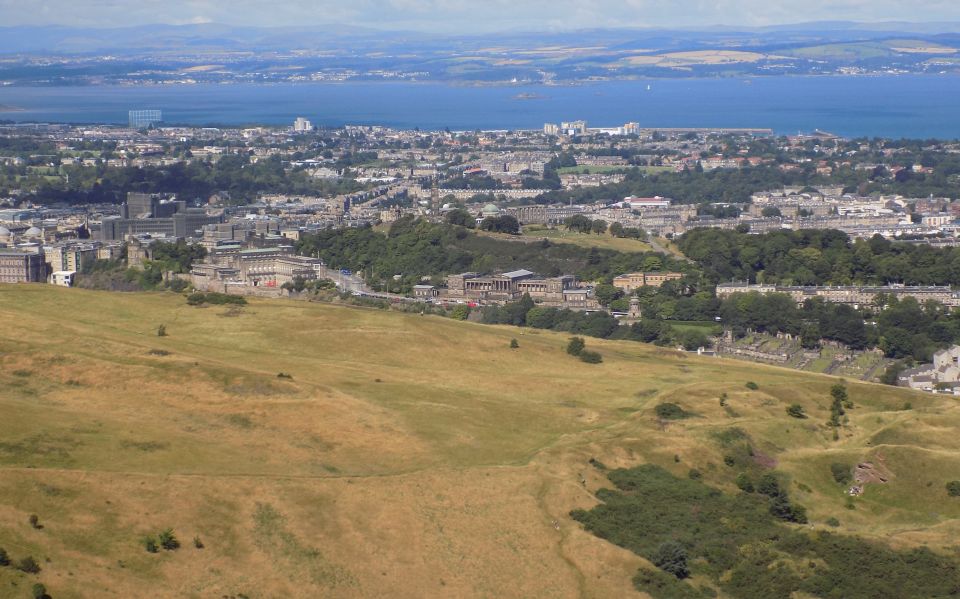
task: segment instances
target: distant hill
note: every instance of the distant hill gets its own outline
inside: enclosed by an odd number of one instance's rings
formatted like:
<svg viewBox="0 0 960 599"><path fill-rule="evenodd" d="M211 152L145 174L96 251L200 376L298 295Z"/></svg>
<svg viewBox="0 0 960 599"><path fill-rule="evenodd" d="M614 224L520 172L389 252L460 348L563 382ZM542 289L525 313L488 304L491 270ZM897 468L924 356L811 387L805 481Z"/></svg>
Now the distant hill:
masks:
<svg viewBox="0 0 960 599"><path fill-rule="evenodd" d="M960 476L960 413L953 399L848 381L851 407L835 441L828 422L834 378L728 360L701 358L639 343L586 340L604 362L588 365L565 354L567 335L459 322L438 317L283 300L255 300L241 310L225 306L193 307L173 293L106 293L38 285L0 286L0 534L0 544L16 562L30 555L42 566L39 575L0 566L0 588L28 589L39 580L53 597L120 596L550 597L627 596L642 559L584 531L569 512L597 505L597 489L610 486L605 468L657 465L685 481L692 476L733 496L738 473L780 472L793 502L806 508L810 525L775 524L802 534L825 530L860 535L901 548L928 546L936 551L953 546L960 528L960 500L948 496L944 483ZM871 477L858 498L850 499L835 478L868 461ZM172 528L182 547L149 553L144 541ZM790 417L785 410L795 403L808 418Z"/></svg>

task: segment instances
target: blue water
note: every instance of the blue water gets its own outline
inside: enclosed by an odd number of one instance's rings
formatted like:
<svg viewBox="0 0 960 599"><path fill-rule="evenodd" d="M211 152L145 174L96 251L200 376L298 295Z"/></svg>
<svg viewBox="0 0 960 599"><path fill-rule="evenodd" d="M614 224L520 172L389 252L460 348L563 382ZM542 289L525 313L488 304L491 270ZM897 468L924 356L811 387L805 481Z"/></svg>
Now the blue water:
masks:
<svg viewBox="0 0 960 599"><path fill-rule="evenodd" d="M414 83L364 83L187 85L140 87L0 87L0 105L15 106L24 110L0 113L0 120L87 123L124 123L129 109L160 108L167 123L199 125L289 124L299 115L323 125L376 124L405 128L469 130L540 128L544 122L584 119L592 126L615 126L633 120L645 127L741 127L770 128L784 135L821 129L843 135L926 138L960 138L960 76L915 75L911 76L842 77L777 77L745 79L694 79L602 82L568 87L516 86L473 87ZM537 99L516 99L522 93L539 95Z"/></svg>

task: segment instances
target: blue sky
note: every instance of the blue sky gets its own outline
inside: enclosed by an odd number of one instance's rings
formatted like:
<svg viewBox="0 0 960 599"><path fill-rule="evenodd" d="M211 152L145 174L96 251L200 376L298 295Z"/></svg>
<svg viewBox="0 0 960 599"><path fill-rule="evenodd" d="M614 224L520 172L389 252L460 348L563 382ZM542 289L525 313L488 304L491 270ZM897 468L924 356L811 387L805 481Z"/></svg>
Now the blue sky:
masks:
<svg viewBox="0 0 960 599"><path fill-rule="evenodd" d="M664 27L703 26L720 24L757 26L819 20L851 20L872 22L893 20L934 22L960 21L960 0L719 0L272 0L0 0L0 24L13 26L49 24L110 27L155 23L179 24L213 22L240 25L320 25L337 23L389 29L418 30L458 33L511 30L564 30L594 27Z"/></svg>

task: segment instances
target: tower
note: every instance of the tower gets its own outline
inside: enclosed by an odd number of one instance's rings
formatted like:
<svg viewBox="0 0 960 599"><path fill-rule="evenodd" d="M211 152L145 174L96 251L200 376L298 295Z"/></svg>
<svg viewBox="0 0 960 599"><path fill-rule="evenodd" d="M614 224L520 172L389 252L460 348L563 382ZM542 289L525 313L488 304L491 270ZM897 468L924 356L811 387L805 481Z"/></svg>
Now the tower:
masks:
<svg viewBox="0 0 960 599"><path fill-rule="evenodd" d="M639 320L642 318L642 314L639 297L633 296L630 300L630 305L628 315L629 318Z"/></svg>
<svg viewBox="0 0 960 599"><path fill-rule="evenodd" d="M432 211L434 215L439 215L441 207L440 202L440 191L438 185L437 179L435 177L432 182L431 193L431 205Z"/></svg>

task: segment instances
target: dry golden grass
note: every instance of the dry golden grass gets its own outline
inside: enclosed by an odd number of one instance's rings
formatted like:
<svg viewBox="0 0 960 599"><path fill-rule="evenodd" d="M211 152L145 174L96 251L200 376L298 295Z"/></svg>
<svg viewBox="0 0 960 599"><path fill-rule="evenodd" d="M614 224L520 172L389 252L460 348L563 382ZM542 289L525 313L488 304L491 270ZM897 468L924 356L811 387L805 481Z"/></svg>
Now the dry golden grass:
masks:
<svg viewBox="0 0 960 599"><path fill-rule="evenodd" d="M636 343L587 340L605 357L602 365L586 365L564 354L566 335L463 323L439 318L287 301L253 301L240 316L226 317L224 307L192 308L174 294L114 294L38 286L0 286L0 544L15 558L33 554L44 568L39 577L55 597L216 597L243 593L250 597L605 597L626 595L640 558L581 531L568 512L594 504L593 491L606 484L602 473L587 463L591 456L614 468L654 461L682 476L696 466L711 484L733 489L716 433L738 427L794 481L791 493L808 508L816 526L832 515L842 520L841 530L877 536L899 544L949 545L960 530L960 503L946 498L943 483L960 475L960 441L951 432L960 420L953 400L860 383L848 385L857 407L841 441L833 442L826 426L831 378L739 362L692 357ZM874 459L879 452L894 476L888 484L870 486L851 512L829 473L830 461ZM140 538L170 526L184 544L178 551L148 554ZM0 567L0 595L25 596L35 578ZM698 416L681 422L661 424L652 411L662 401L675 401ZM800 421L785 416L785 405L802 403L812 418ZM33 512L45 526L39 531L28 526ZM724 391L730 396L727 410L716 399ZM748 379L759 383L757 392L743 387ZM170 336L155 335L162 322ZM195 534L206 546L193 548Z"/></svg>

